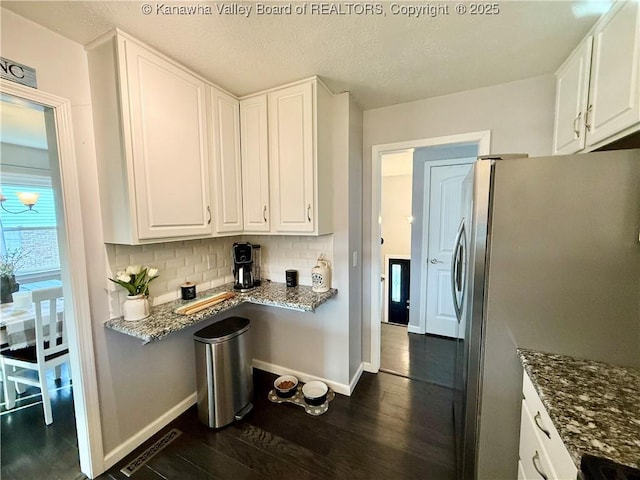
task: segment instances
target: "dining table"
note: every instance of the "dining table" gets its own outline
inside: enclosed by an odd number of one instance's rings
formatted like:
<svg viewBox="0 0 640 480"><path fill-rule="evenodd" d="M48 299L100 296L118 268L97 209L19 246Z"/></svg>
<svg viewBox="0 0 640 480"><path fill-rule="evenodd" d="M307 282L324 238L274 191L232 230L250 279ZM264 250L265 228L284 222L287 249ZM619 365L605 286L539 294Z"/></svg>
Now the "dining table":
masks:
<svg viewBox="0 0 640 480"><path fill-rule="evenodd" d="M36 316L34 303L30 303L26 308L14 302L0 304L0 349L9 348L13 350L26 347L35 344L35 320ZM56 303L57 317L57 332L62 332L64 313L64 302L62 298L59 298ZM42 302L41 307L43 321L49 320L49 302ZM48 326L45 326L45 335L48 330Z"/></svg>

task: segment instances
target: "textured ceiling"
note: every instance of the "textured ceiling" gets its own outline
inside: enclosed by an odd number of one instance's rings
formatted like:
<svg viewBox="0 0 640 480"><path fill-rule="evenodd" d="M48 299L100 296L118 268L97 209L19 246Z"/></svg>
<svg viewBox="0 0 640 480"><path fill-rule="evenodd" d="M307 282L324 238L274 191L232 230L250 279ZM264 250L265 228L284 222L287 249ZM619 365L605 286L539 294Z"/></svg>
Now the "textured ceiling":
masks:
<svg viewBox="0 0 640 480"><path fill-rule="evenodd" d="M448 1L430 4L448 7L449 13L431 16L410 17L392 12L392 2L382 1L380 15L336 14L295 14L295 8L306 3L308 10L318 2L293 2L292 14L277 15L257 14L255 2L149 2L151 14L143 14L143 1L66 1L2 1L0 5L84 45L115 26L138 38L233 93L243 95L318 74L334 92L351 91L364 110L501 83L554 72L597 19L597 14L577 15L575 9L595 2L547 1L509 1L498 2L500 12L495 15L460 15L455 12L456 3ZM169 15L161 12L163 6L196 6L201 15ZM221 5L253 7L249 16L219 14L218 9ZM347 12L348 5L366 4L328 4L340 12ZM394 5L430 5L424 2L405 2ZM267 5L288 5L283 2L263 2Z"/></svg>

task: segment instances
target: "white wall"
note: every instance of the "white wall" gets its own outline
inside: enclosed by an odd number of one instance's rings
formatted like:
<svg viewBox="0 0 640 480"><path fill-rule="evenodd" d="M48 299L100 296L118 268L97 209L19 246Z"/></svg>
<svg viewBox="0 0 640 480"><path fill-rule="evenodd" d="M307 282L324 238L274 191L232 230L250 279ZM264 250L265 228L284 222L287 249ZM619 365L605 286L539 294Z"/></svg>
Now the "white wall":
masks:
<svg viewBox="0 0 640 480"><path fill-rule="evenodd" d="M381 245L382 259L383 263L386 255L411 255L411 225L406 217L412 216L412 175L398 175L382 177L382 194L381 203L382 225L382 235L385 243ZM385 271L384 263L381 271Z"/></svg>
<svg viewBox="0 0 640 480"><path fill-rule="evenodd" d="M371 276L371 178L372 146L400 142L487 130L491 130L491 153L524 152L537 156L551 153L555 88L553 75L548 75L404 104L364 111L363 216L363 227L364 281L369 284ZM371 292L367 288L363 294L363 355L365 362L370 359Z"/></svg>

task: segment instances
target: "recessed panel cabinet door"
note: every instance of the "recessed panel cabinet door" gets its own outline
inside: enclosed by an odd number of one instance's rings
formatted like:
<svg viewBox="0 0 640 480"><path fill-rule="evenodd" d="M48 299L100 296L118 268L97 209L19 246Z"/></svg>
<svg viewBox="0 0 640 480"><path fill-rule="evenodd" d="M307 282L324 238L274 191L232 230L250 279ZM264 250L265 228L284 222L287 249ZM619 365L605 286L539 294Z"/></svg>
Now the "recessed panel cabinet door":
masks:
<svg viewBox="0 0 640 480"><path fill-rule="evenodd" d="M209 205L209 177L206 138L206 110L205 85L202 81L167 61L154 55L128 40L126 46L127 90L130 112L130 133L126 147L131 149L135 199L139 239L145 239L205 235L211 232Z"/></svg>
<svg viewBox="0 0 640 480"><path fill-rule="evenodd" d="M587 98L589 87L589 80L591 57L592 37L587 37L560 69L556 75L556 99L555 112L554 143L553 154L572 154L585 148L585 117L587 106Z"/></svg>
<svg viewBox="0 0 640 480"><path fill-rule="evenodd" d="M273 231L279 232L313 232L315 228L314 175L315 175L314 160L313 84L305 83L269 93L268 99L269 119L270 176Z"/></svg>
<svg viewBox="0 0 640 480"><path fill-rule="evenodd" d="M589 105L586 121L587 127L587 145L593 145L640 122L640 3L633 1L621 3L621 7L594 32L594 40Z"/></svg>
<svg viewBox="0 0 640 480"><path fill-rule="evenodd" d="M211 140L210 151L213 156L213 221L216 232L241 232L243 228L242 208L243 204L242 199L240 145L239 102L234 98L210 86Z"/></svg>
<svg viewBox="0 0 640 480"><path fill-rule="evenodd" d="M244 230L252 232L268 232L270 228L269 165L268 138L267 99L266 94L240 101L241 135L243 204Z"/></svg>

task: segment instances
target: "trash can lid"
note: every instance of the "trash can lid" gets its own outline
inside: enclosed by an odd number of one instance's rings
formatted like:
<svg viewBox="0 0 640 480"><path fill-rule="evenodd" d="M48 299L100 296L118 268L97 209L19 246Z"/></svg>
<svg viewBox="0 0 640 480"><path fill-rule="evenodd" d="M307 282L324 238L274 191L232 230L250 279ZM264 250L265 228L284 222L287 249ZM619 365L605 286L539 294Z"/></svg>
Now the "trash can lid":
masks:
<svg viewBox="0 0 640 480"><path fill-rule="evenodd" d="M223 342L239 335L250 329L250 320L242 317L229 317L214 323L198 331L194 335L194 339L197 341L210 344Z"/></svg>

